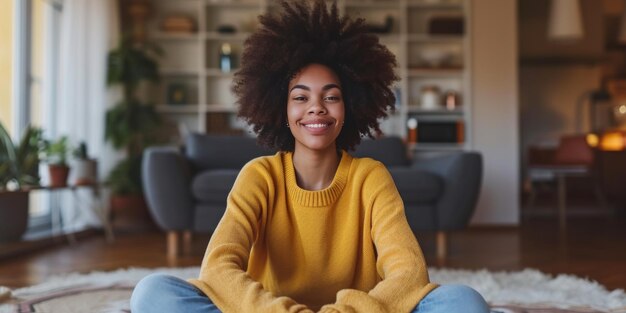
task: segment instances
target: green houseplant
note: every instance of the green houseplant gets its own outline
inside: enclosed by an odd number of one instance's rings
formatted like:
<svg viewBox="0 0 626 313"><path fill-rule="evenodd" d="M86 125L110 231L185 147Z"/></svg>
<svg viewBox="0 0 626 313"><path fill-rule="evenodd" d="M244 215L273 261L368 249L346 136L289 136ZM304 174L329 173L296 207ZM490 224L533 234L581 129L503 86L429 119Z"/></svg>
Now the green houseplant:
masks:
<svg viewBox="0 0 626 313"><path fill-rule="evenodd" d="M42 154L48 166L50 177L50 187L63 187L67 185L67 180L69 176L70 168L67 161L71 147L66 136L63 136L58 139L53 141L45 140L43 143Z"/></svg>
<svg viewBox="0 0 626 313"><path fill-rule="evenodd" d="M105 137L116 149L125 151L125 158L115 165L106 179L106 183L112 190L111 206L114 214L126 210L132 210L141 207L148 215L142 193L141 174L141 159L144 148L159 142L157 131L161 123L160 117L152 105L143 102L137 94L137 89L142 82L158 82L159 78L158 65L154 57L161 54L160 48L146 43L139 45L133 43L127 35L121 41L119 46L108 53L107 76L107 82L109 86L120 85L123 91L123 99L107 112L105 124Z"/></svg>
<svg viewBox="0 0 626 313"><path fill-rule="evenodd" d="M39 164L39 153L42 142L42 130L38 128L30 126L26 129L18 145L14 145L10 136L2 124L0 122L0 190L13 189L20 189L30 186L38 186L40 179L38 170Z"/></svg>
<svg viewBox="0 0 626 313"><path fill-rule="evenodd" d="M2 124L0 122L0 242L14 241L20 239L27 229L29 201L28 188L39 186L40 177L38 172L39 166L39 155L42 139L42 133L41 129L34 127L28 127L17 145L14 144L10 136Z"/></svg>

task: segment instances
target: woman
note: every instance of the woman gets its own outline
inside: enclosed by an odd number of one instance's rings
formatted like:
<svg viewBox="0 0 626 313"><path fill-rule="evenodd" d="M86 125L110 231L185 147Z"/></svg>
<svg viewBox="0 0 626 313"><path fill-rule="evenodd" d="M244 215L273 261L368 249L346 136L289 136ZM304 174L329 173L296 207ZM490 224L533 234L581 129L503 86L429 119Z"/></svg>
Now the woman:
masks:
<svg viewBox="0 0 626 313"><path fill-rule="evenodd" d="M381 163L367 158L353 158L347 152L360 142L361 137L380 134L378 122L394 104L395 98L389 87L398 79L394 73L395 57L367 31L363 21L339 17L335 4L328 11L324 1L317 1L312 8L304 2L282 4L284 11L281 15L260 16L261 28L246 41L241 68L236 75L233 89L240 106L239 115L252 125L261 144L279 150L275 155L251 160L241 171L227 200L227 209L208 246L198 279L186 281L163 275L151 275L141 281L134 291L131 302L133 312L469 312L488 312L487 305L477 292L465 286L440 286L430 283L422 252L405 218L403 203L388 172Z"/></svg>

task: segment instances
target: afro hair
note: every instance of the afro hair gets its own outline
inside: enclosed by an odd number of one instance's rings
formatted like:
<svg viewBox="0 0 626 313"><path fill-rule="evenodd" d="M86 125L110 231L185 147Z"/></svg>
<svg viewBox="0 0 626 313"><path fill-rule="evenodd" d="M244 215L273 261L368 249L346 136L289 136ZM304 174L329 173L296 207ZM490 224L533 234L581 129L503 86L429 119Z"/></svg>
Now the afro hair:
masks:
<svg viewBox="0 0 626 313"><path fill-rule="evenodd" d="M260 145L282 151L294 151L295 140L286 124L287 118L288 84L302 68L313 63L325 65L336 73L341 83L346 115L344 126L336 141L337 149L353 150L364 135L373 138L382 134L378 119L387 117L387 109L394 109L395 97L390 87L398 78L393 69L397 66L395 57L373 34L369 33L363 19L352 19L347 16L340 17L335 2L328 8L324 0L317 0L311 5L305 1L281 1L282 12L278 14L267 14L259 16L260 26L245 42L240 68L235 74L232 90L236 97L239 108L238 115L251 125Z"/></svg>

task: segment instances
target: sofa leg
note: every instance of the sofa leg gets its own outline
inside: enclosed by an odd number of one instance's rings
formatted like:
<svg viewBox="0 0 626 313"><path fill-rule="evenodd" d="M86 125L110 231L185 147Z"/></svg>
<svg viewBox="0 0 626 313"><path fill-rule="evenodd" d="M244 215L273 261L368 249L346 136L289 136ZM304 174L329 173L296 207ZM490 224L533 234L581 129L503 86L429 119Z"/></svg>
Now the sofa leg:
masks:
<svg viewBox="0 0 626 313"><path fill-rule="evenodd" d="M438 263L442 264L445 262L447 255L447 233L443 231L438 231L436 234L436 251Z"/></svg>
<svg viewBox="0 0 626 313"><path fill-rule="evenodd" d="M172 258L176 259L179 254L180 250L179 244L180 238L179 232L175 231L171 231L167 232L167 257Z"/></svg>
<svg viewBox="0 0 626 313"><path fill-rule="evenodd" d="M190 255L191 253L192 243L193 239L192 232L187 230L183 232L183 254L186 255Z"/></svg>

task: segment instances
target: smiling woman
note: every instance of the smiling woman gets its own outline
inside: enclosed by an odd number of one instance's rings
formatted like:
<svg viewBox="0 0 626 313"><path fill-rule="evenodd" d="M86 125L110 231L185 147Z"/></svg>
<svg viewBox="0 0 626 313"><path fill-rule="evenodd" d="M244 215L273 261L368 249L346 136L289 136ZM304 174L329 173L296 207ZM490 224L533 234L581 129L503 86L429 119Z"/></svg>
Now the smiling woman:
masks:
<svg viewBox="0 0 626 313"><path fill-rule="evenodd" d="M187 281L172 276L152 275L145 278L135 288L131 301L132 312L290 312L313 313L453 312L484 313L489 311L481 295L467 286L453 285L438 286L430 282L424 257L404 215L404 206L390 174L382 163L369 158L354 158L347 152L360 142L362 136L373 136L380 133L378 121L396 101L390 86L397 78L394 73L395 56L369 32L362 19L339 18L336 3L328 10L325 0L316 0L312 6L306 1L282 1L283 12L278 16L268 14L260 17L261 26L246 42L240 69L235 76L234 92L240 107L239 115L252 125L261 144L279 150L275 155L256 158L242 168L228 196L225 212L210 240L198 277Z"/></svg>

